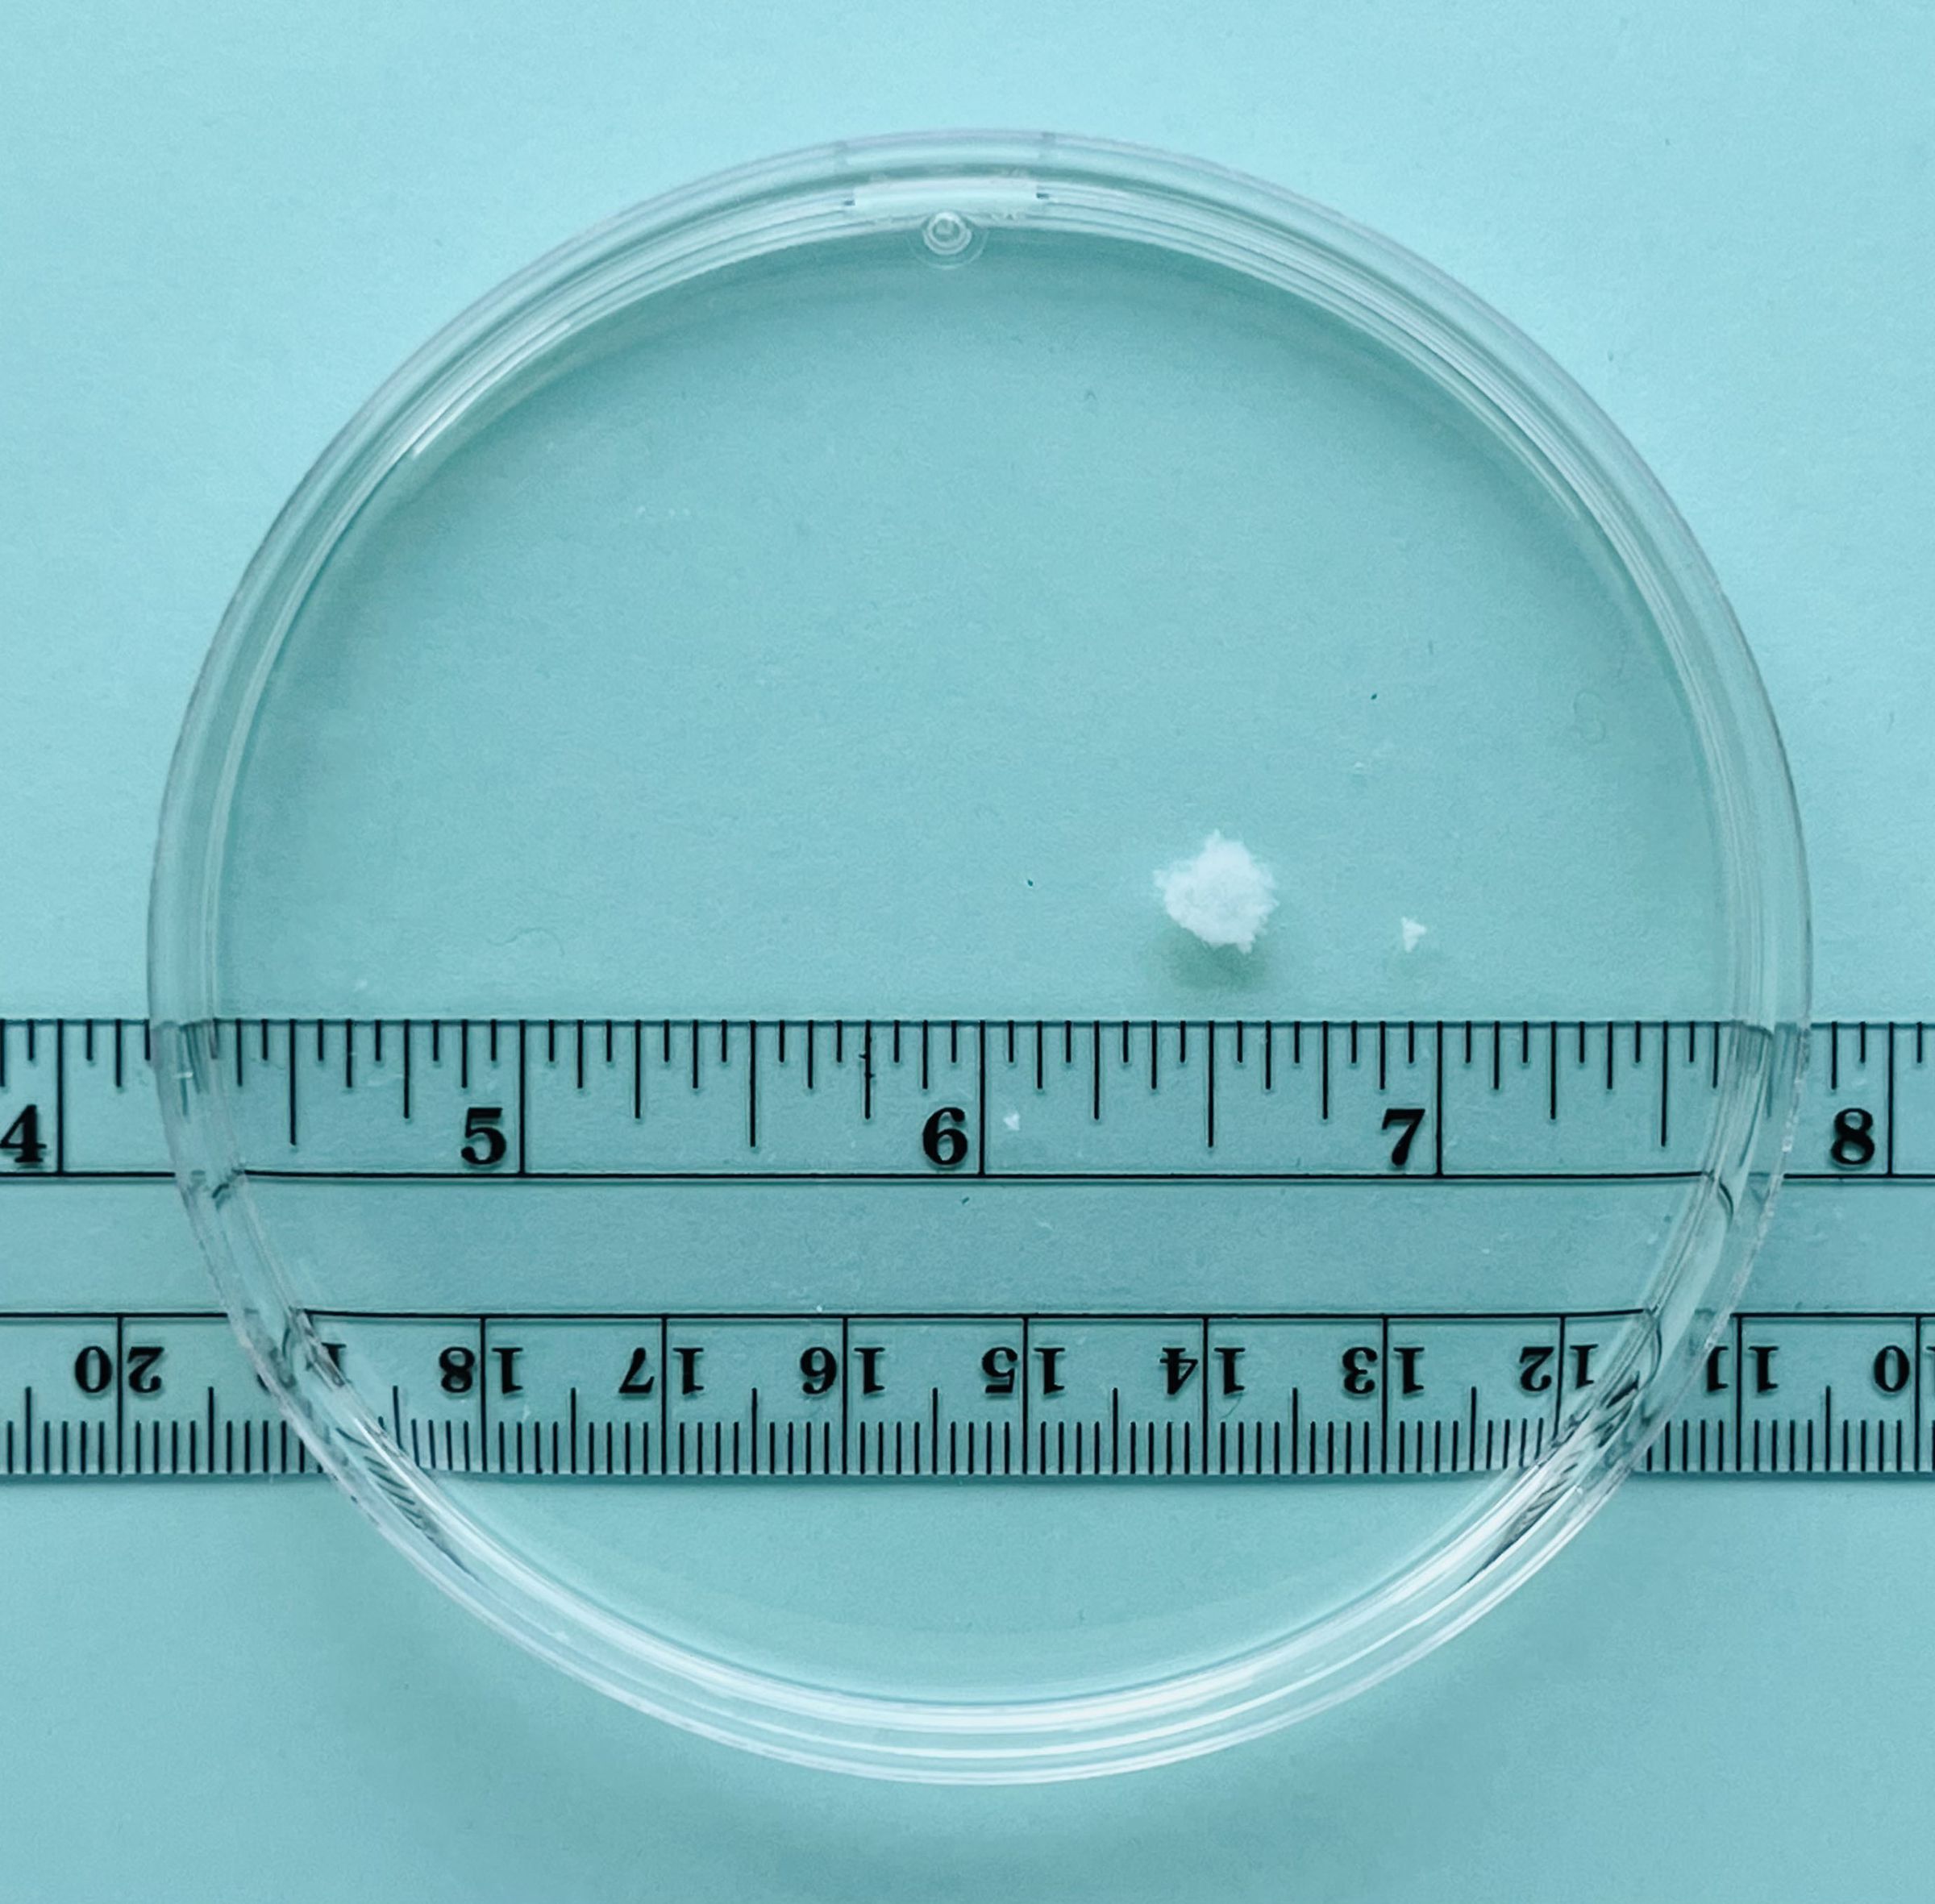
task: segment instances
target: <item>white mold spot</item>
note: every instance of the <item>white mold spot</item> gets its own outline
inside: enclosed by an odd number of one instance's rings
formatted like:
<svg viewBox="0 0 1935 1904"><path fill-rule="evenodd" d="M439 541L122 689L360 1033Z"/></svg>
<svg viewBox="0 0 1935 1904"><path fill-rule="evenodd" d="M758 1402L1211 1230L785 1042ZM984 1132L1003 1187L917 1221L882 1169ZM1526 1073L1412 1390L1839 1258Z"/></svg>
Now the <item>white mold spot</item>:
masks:
<svg viewBox="0 0 1935 1904"><path fill-rule="evenodd" d="M1277 904L1275 879L1268 868L1259 863L1242 843L1213 831L1196 857L1175 863L1155 874L1155 888L1169 917L1209 947L1234 947L1249 954Z"/></svg>
<svg viewBox="0 0 1935 1904"><path fill-rule="evenodd" d="M1408 954L1414 952L1421 941L1429 933L1429 927L1406 916L1400 921L1400 935L1404 950Z"/></svg>

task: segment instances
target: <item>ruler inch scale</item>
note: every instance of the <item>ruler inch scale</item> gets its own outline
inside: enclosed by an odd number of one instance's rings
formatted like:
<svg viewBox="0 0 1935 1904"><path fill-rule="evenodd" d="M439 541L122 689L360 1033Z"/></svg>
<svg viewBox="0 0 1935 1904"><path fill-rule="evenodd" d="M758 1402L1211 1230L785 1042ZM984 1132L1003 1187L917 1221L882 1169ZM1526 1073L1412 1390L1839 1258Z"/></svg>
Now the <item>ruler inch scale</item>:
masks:
<svg viewBox="0 0 1935 1904"><path fill-rule="evenodd" d="M226 1072L226 1096L248 1173L278 1179L846 1180L878 1183L1198 1179L1333 1181L1679 1179L1700 1175L1706 1118L1742 1027L1709 1021L755 1020L663 1016L654 1020L246 1018L192 1027L193 1062ZM139 1020L0 1019L0 1183L170 1174L153 1098L151 1029ZM1857 1023L1820 1025L1791 1175L1830 1180L1935 1180L1935 1037L1929 1024Z"/></svg>
<svg viewBox="0 0 1935 1904"><path fill-rule="evenodd" d="M1688 1179L1737 1026L1703 1021L659 1018L229 1019L191 1028L192 1062L223 1068L248 1174L320 1183L838 1182L880 1187L974 1181L1011 1195L1037 1183L1395 1184L1420 1194L1467 1185ZM950 1311L859 1314L314 1312L336 1353L397 1369L387 1415L397 1446L427 1469L476 1476L1226 1477L1499 1474L1537 1460L1596 1378L1592 1322L1629 1313L1012 1314ZM0 1290L0 1478L309 1474L316 1465L249 1370L218 1313L110 1306L10 1310ZM1726 1475L1935 1474L1935 1383L1925 1380L1929 1316L1829 1305L1733 1316L1689 1399L1645 1457L1642 1472ZM138 1019L0 1019L0 1187L165 1179L148 1027ZM1925 1022L1821 1025L1789 1175L1807 1185L1935 1184L1935 1038Z"/></svg>

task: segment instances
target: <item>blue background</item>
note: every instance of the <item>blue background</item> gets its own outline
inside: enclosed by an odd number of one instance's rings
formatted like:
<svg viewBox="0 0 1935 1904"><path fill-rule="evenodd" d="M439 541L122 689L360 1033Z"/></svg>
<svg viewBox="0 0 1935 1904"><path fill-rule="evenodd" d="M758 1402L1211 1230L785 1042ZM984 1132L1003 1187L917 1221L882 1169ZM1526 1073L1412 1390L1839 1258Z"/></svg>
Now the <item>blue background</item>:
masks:
<svg viewBox="0 0 1935 1904"><path fill-rule="evenodd" d="M139 1010L142 911L153 814L177 713L225 595L278 504L335 425L436 324L551 242L631 200L743 157L849 133L938 124L1043 124L1171 146L1260 173L1338 206L1422 252L1513 316L1595 393L1646 454L1704 541L1754 642L1789 739L1816 863L1821 1014L1929 1014L1935 670L1928 664L1935 415L1935 12L1908 5L1155 6L615 4L135 5L10 10L0 27L0 985L8 1012ZM15 1488L0 1503L0 1898L1917 1898L1935 1894L1919 1823L1935 1756L1928 1718L1935 1490L1885 1485L1648 1482L1629 1490L1550 1570L1464 1640L1348 1708L1260 1746L1138 1778L1016 1794L882 1788L755 1762L643 1722L518 1655L442 1602L320 1487Z"/></svg>

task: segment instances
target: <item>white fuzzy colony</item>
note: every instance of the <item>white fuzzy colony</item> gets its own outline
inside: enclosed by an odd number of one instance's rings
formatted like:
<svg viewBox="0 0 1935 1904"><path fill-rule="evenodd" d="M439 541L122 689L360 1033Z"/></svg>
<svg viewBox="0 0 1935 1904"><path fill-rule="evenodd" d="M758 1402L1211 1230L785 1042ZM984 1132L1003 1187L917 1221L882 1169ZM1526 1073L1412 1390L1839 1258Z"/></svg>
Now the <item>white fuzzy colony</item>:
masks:
<svg viewBox="0 0 1935 1904"><path fill-rule="evenodd" d="M1213 831L1194 858L1176 862L1155 874L1155 888L1169 917L1209 946L1250 952L1277 904L1274 876L1239 841L1227 838Z"/></svg>

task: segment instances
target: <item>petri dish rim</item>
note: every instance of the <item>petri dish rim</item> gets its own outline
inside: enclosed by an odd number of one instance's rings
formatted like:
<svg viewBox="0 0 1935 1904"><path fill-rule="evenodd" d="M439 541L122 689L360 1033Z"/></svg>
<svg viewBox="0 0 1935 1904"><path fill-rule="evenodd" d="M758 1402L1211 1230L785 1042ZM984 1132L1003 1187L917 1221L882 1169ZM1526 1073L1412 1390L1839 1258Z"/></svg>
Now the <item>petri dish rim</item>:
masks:
<svg viewBox="0 0 1935 1904"><path fill-rule="evenodd" d="M1798 817L1776 725L1733 616L1688 530L1638 457L1588 397L1513 326L1423 261L1330 210L1239 174L1134 147L1043 134L961 133L845 142L743 168L639 206L562 247L481 299L398 370L326 450L271 528L223 617L185 721L164 804L150 911L150 991L162 1112L178 1182L223 1302L249 1354L318 1459L390 1540L460 1603L531 1650L630 1704L722 1741L818 1766L934 1782L1021 1782L1130 1769L1216 1748L1313 1714L1380 1680L1466 1626L1548 1560L1608 1497L1678 1398L1744 1281L1777 1187L1804 1063L1809 975L1807 879ZM1645 603L1672 663L1708 767L1727 888L1733 1021L1760 1035L1736 1040L1702 1177L1691 1187L1651 1295L1653 1366L1620 1384L1541 1461L1446 1535L1420 1562L1261 1647L1108 1691L1001 1702L915 1702L784 1677L676 1643L610 1611L514 1551L404 1458L323 1350L250 1199L237 1137L194 1029L219 1011L219 898L227 821L256 707L293 622L331 551L393 470L489 402L564 340L656 293L765 253L899 230L941 264L968 259L989 229L1023 226L1163 247L1236 271L1341 318L1471 412L1564 508L1594 524Z"/></svg>

